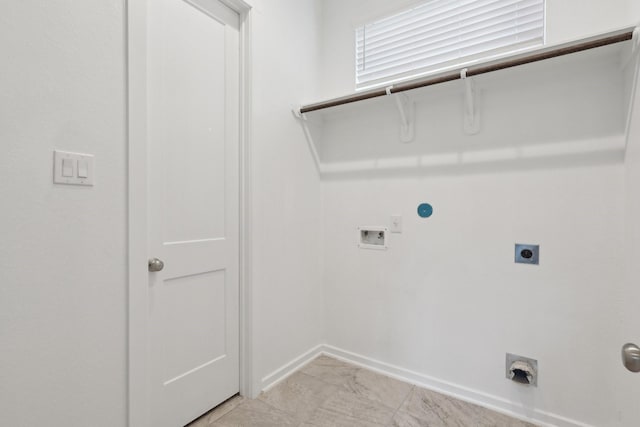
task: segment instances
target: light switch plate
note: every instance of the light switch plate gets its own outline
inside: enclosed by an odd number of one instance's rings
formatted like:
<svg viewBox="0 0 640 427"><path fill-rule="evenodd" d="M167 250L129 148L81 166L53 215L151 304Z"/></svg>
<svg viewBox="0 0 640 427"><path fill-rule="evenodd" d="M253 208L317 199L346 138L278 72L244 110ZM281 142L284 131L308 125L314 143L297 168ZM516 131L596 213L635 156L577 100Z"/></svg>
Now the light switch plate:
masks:
<svg viewBox="0 0 640 427"><path fill-rule="evenodd" d="M92 186L94 185L94 156L89 154L67 152L56 150L54 152L54 183L61 184ZM72 171L71 176L66 176L65 169L68 173L69 168ZM63 163L68 166L63 169ZM70 161L71 168L68 167ZM87 175L83 178L81 175Z"/></svg>
<svg viewBox="0 0 640 427"><path fill-rule="evenodd" d="M401 233L402 231L402 216L400 215L392 215L391 218L391 222L390 231L393 233Z"/></svg>

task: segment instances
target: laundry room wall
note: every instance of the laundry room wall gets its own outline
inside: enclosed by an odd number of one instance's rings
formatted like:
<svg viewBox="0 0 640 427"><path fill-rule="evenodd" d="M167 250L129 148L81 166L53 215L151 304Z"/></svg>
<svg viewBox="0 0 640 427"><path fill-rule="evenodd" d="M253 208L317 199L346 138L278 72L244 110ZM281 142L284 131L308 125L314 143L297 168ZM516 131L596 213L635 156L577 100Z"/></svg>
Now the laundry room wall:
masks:
<svg viewBox="0 0 640 427"><path fill-rule="evenodd" d="M252 265L254 357L254 392L258 392L289 371L287 366L309 350L324 342L324 306L322 283L322 217L320 180L300 127L291 114L292 107L301 100L317 96L320 38L320 3L312 0L253 1L253 114L251 162L252 184Z"/></svg>
<svg viewBox="0 0 640 427"><path fill-rule="evenodd" d="M125 426L127 417L127 162L125 76L125 18L123 1L61 1L51 2L15 1L3 2L0 15L0 49L3 53L2 77L0 81L0 146L4 149L0 160L0 237L0 406L0 424L9 426ZM95 185L91 187L53 185L53 149L95 154Z"/></svg>
<svg viewBox="0 0 640 427"><path fill-rule="evenodd" d="M316 141L322 162L335 172L323 176L325 290L327 343L337 354L378 367L446 392L496 408L557 425L625 425L621 415L627 408L617 400L617 385L611 374L620 369L618 338L611 336L617 321L617 302L623 286L625 88L617 55L609 60L567 64L555 61L477 78L481 127L479 135L466 135L462 129L463 91L460 81L409 93L416 103L415 140L400 143L398 114L392 101L372 100L322 113L323 132ZM357 25L392 12L389 2L325 1L321 100L354 92L353 30ZM628 2L563 2L547 1L547 42L556 43L629 25ZM539 387L527 388L505 379L505 353L513 353L539 360ZM402 215L402 233L387 233L388 248L385 252L358 248L358 226L391 227L391 215ZM514 243L540 244L540 266L514 264ZM434 207L433 217L419 218L415 208L425 201ZM546 152L542 157L526 158L530 150Z"/></svg>

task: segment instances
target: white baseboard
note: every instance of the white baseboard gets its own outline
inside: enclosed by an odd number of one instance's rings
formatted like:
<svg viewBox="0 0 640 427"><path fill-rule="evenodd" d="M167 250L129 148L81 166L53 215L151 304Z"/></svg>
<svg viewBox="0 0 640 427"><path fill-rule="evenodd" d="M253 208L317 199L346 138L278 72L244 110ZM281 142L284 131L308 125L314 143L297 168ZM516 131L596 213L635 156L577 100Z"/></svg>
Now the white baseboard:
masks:
<svg viewBox="0 0 640 427"><path fill-rule="evenodd" d="M262 391L267 391L307 364L318 356L323 353L325 345L319 344L301 355L295 358L281 367L277 369L263 378L262 377L260 389Z"/></svg>
<svg viewBox="0 0 640 427"><path fill-rule="evenodd" d="M371 370L385 375L394 378L468 402L478 405L515 418L546 427L593 427L587 424L555 414L535 409L527 408L517 403L492 395L456 384L435 378L416 372L354 353L329 345L323 345L321 353Z"/></svg>
<svg viewBox="0 0 640 427"><path fill-rule="evenodd" d="M593 427L593 426L555 414L536 409L528 408L522 405L503 398L439 379L345 350L326 344L319 344L261 379L260 391L267 391L322 354L342 360L423 388L431 390L502 413L506 415L545 427Z"/></svg>

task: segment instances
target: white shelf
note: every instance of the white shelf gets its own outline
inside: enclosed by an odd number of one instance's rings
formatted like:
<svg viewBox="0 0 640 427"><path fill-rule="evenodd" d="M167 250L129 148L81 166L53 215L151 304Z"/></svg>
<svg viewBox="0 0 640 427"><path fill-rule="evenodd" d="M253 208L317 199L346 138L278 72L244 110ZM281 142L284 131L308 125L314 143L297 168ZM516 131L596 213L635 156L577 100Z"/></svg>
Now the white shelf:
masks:
<svg viewBox="0 0 640 427"><path fill-rule="evenodd" d="M321 174L343 174L375 172L393 173L397 172L446 173L452 171L477 170L484 167L495 168L551 167L588 162L618 162L624 158L627 118L632 107L630 100L635 85L637 55L630 59L636 39L628 39L615 43L514 66L477 74L472 77L476 88L473 104L480 121L478 133L465 132L464 120L469 98L464 81L454 79L440 84L419 87L399 93L350 102L301 114L300 118ZM620 31L536 51L535 56L600 40L606 37L630 35L633 29L628 28ZM412 120L414 138L409 142L402 142L402 115L395 98L406 95L404 115ZM477 65L475 69L487 69L505 61L517 62L523 60L523 54Z"/></svg>

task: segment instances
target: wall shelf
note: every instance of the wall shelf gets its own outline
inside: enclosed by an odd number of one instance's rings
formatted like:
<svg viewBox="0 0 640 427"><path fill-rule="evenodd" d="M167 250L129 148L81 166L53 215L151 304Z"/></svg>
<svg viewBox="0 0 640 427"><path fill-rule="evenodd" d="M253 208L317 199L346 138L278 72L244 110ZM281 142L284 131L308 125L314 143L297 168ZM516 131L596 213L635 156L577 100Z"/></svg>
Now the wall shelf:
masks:
<svg viewBox="0 0 640 427"><path fill-rule="evenodd" d="M635 89L638 59L638 30L632 26L600 35L467 66L385 88L372 90L310 104L294 109L294 115L299 118L320 174L360 173L370 171L440 170L482 164L497 166L539 163L549 158L592 159L603 154L609 163L623 158L627 116L633 106L630 100Z"/></svg>

